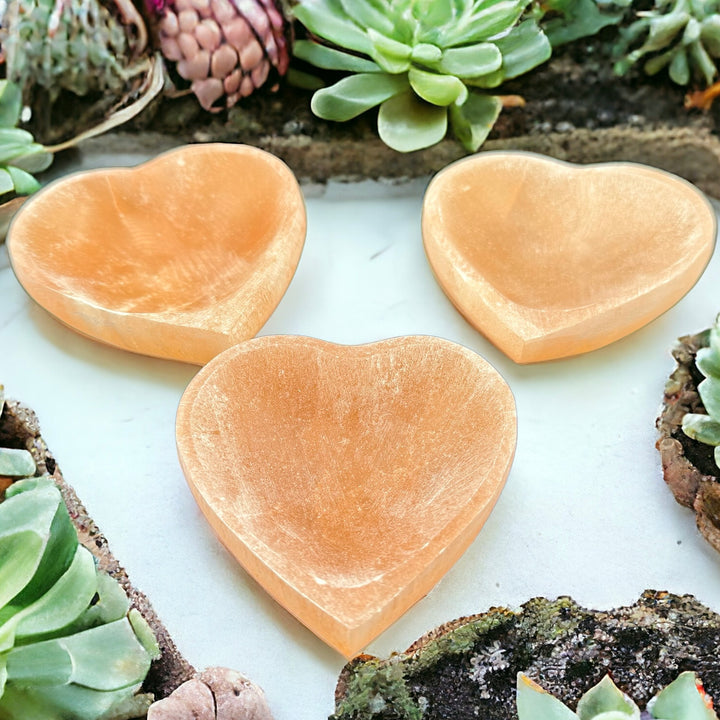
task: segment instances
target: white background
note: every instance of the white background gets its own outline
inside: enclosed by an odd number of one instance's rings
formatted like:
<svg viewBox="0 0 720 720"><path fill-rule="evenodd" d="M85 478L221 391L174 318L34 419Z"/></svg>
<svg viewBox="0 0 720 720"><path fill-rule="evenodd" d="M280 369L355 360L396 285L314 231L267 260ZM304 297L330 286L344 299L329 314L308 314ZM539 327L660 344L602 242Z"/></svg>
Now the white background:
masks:
<svg viewBox="0 0 720 720"><path fill-rule="evenodd" d="M579 603L601 609L634 602L646 587L691 594L720 612L720 557L697 535L692 512L677 505L662 481L654 425L666 377L674 367L669 350L676 336L706 328L720 309L720 259L714 257L700 282L681 302L647 327L608 347L577 358L528 366L516 366L463 320L434 281L422 248L420 217L425 181L396 187L373 183L307 188L308 236L297 274L262 334L301 334L341 343L363 343L405 334L432 334L464 344L488 359L508 381L517 401L519 432L515 462L498 505L474 543L438 586L366 649L381 656L400 651L437 624L498 605L516 607L534 596L572 595ZM222 664L242 671L265 689L276 720L319 719L332 713L335 681L344 661L266 595L217 542L192 499L177 461L173 421L181 393L198 368L184 364L142 357L98 344L59 324L26 296L13 274L3 245L0 249L0 379L8 394L37 410L46 442L136 585L147 594L184 655L197 668ZM142 157L85 157L84 165L135 164Z"/></svg>

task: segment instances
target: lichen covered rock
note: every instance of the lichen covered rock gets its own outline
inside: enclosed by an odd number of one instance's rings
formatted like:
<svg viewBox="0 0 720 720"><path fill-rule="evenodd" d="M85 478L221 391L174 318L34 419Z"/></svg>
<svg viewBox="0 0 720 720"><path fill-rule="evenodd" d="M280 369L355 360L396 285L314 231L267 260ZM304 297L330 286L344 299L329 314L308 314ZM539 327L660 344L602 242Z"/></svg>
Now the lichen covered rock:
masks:
<svg viewBox="0 0 720 720"><path fill-rule="evenodd" d="M497 607L481 615L461 619L432 631L404 652L386 660L362 655L344 667L337 686L335 720L456 720L477 717L487 720L512 720L517 717L515 707L516 674L522 672L573 708L583 694L610 672L617 686L644 708L650 699L687 669L699 673L710 696L720 697L720 668L717 662L717 649L720 638L720 617L690 596L678 596L663 592L646 591L634 605L604 612L581 608L570 598L530 600L517 611Z"/></svg>

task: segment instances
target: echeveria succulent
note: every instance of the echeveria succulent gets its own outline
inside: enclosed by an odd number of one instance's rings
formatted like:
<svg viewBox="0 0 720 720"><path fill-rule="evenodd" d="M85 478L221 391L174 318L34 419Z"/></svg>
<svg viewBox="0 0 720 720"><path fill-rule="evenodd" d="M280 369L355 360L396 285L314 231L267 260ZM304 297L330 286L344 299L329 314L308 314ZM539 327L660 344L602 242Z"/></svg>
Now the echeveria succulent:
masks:
<svg viewBox="0 0 720 720"><path fill-rule="evenodd" d="M101 720L118 720L143 716L152 698L138 693L158 648L151 630L140 614L130 607L124 591L112 577L97 570L92 554L80 544L59 491L48 477L33 477L13 483L6 491L6 498L0 505L0 720Z"/></svg>
<svg viewBox="0 0 720 720"><path fill-rule="evenodd" d="M670 78L677 84L686 85L694 79L710 85L718 72L714 60L720 56L720 0L655 0L652 9L637 12L638 19L621 31L620 39L615 47L615 55L620 58L615 65L615 71L622 76L636 63L643 60L643 69L652 76L667 67Z"/></svg>
<svg viewBox="0 0 720 720"><path fill-rule="evenodd" d="M642 713L634 701L616 687L610 676L606 676L596 685L585 693L577 704L576 711L572 711L558 699L549 694L539 685L520 672L517 682L517 707L519 720L640 720L644 718L653 718L657 720L718 720L711 702L694 672L683 672L678 678L652 698Z"/></svg>
<svg viewBox="0 0 720 720"><path fill-rule="evenodd" d="M708 414L689 413L684 416L682 422L682 428L686 435L700 442L713 446L715 461L720 469L720 315L708 333L709 341L709 346L698 350L696 357L696 366L705 377L698 386L698 393Z"/></svg>
<svg viewBox="0 0 720 720"><path fill-rule="evenodd" d="M293 9L294 16L309 30L309 39L296 41L294 55L320 68L352 73L329 87L316 91L310 105L317 116L334 121L347 121L379 105L378 132L385 144L404 153L429 146L444 138L449 124L466 149L474 151L483 143L502 109L502 98L479 91L497 87L504 81L522 74L548 59L552 51L548 40L532 17L520 21L529 0L301 0Z"/></svg>

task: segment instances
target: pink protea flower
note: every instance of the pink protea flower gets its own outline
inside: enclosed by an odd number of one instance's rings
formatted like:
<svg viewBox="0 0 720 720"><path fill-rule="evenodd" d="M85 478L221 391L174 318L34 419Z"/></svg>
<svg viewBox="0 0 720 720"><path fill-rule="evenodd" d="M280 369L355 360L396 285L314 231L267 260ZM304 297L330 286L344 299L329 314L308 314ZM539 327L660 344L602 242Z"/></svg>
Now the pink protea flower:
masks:
<svg viewBox="0 0 720 720"><path fill-rule="evenodd" d="M202 107L212 112L218 112L224 107L229 107L261 86L272 76L284 75L289 65L289 53L286 35L286 20L273 0L147 0L155 7L160 18L158 26L161 50L167 61L174 62L178 74L189 82Z"/></svg>

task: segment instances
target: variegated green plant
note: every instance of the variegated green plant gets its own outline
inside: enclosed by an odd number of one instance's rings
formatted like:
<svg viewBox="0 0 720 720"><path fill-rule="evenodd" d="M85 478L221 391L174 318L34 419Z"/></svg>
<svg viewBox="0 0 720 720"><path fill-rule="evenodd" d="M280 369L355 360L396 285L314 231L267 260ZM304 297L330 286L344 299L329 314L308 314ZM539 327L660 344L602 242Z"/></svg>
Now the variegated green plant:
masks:
<svg viewBox="0 0 720 720"><path fill-rule="evenodd" d="M697 367L706 378L698 384L698 393L708 414L694 413L687 413L682 419L682 429L690 438L714 447L714 455L716 463L720 469L720 315L708 333L709 345L698 350L695 361Z"/></svg>
<svg viewBox="0 0 720 720"><path fill-rule="evenodd" d="M618 689L609 676L605 676L598 684L585 693L579 701L575 713L558 699L549 694L539 685L520 672L517 682L517 708L519 720L639 720L646 717L662 720L718 720L711 702L694 672L683 672L678 678L660 692L648 703L646 710L643 714L634 701Z"/></svg>
<svg viewBox="0 0 720 720"><path fill-rule="evenodd" d="M532 16L521 21L529 0L301 0L292 11L309 32L308 39L296 41L294 55L320 68L351 73L331 86L316 91L310 104L315 115L333 121L347 121L379 105L377 125L380 137L389 146L404 153L430 146L445 138L448 126L468 150L474 151L483 143L502 109L502 99L490 91L504 81L527 72L549 58L552 47Z"/></svg>
<svg viewBox="0 0 720 720"><path fill-rule="evenodd" d="M645 72L652 76L667 67L670 78L677 84L686 85L693 80L710 86L717 74L715 59L720 58L720 0L655 0L652 9L638 12L636 20L627 27L621 30L620 37L614 49L617 60L614 71L623 76L634 64L642 61Z"/></svg>
<svg viewBox="0 0 720 720"><path fill-rule="evenodd" d="M127 597L116 581L106 574L98 571L92 554L80 543L59 491L48 477L32 477L15 482L6 490L6 498L0 505L0 720L121 720L143 716L153 698L138 692L158 649L152 631L139 613L130 607Z"/></svg>

